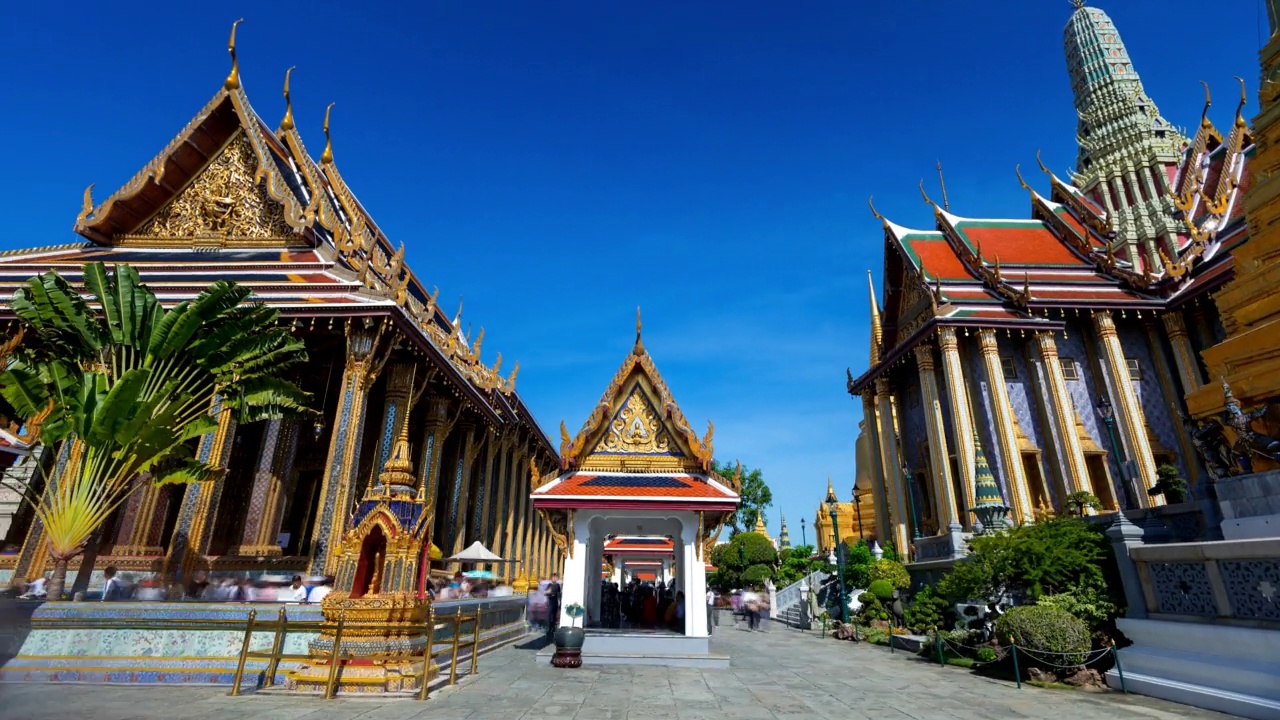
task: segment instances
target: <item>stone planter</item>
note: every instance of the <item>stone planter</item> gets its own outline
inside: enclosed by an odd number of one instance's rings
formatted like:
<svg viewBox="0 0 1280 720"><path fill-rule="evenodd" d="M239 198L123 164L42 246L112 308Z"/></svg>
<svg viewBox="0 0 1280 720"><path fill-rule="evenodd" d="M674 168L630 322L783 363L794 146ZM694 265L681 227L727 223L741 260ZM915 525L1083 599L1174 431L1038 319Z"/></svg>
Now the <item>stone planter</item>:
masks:
<svg viewBox="0 0 1280 720"><path fill-rule="evenodd" d="M550 661L553 666L563 668L576 668L582 666L581 649L585 640L585 632L583 628L562 626L555 631L554 636L556 651Z"/></svg>

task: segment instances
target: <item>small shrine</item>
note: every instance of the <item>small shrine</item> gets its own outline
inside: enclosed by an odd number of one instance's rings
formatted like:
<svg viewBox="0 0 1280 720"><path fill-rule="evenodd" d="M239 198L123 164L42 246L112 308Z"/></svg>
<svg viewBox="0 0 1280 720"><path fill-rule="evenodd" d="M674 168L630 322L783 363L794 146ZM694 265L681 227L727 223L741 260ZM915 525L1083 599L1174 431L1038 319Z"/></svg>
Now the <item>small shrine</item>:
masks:
<svg viewBox="0 0 1280 720"><path fill-rule="evenodd" d="M562 589L562 625L572 624L564 609L579 603L585 608L586 639L581 652L584 663L632 662L713 665L728 658L710 655L706 612L702 611L706 590L705 561L725 522L739 506L737 479L724 479L711 470L713 424L702 438L692 430L642 343L638 316L635 344L579 433L571 438L562 422L561 473L541 477L534 470L532 500L535 510L546 519L565 555ZM605 583L597 573L606 555L630 557L638 576L652 572L648 565L669 552L674 563L673 592L686 609L681 629L655 633L633 633L600 627Z"/></svg>

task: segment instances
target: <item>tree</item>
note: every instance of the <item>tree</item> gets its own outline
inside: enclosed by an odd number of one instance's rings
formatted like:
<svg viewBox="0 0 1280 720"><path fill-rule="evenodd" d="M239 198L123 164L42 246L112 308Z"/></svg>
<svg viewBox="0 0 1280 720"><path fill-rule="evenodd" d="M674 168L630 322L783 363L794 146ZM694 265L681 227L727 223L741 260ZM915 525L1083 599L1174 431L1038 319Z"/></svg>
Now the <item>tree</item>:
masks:
<svg viewBox="0 0 1280 720"><path fill-rule="evenodd" d="M758 512L763 513L772 503L772 492L765 482L761 470L742 467L740 471L739 508L728 521L732 536L749 531L755 527ZM713 461L713 471L727 480L734 477L739 470L738 464L723 464L718 461Z"/></svg>
<svg viewBox="0 0 1280 720"><path fill-rule="evenodd" d="M1172 504L1180 503L1185 499L1187 492L1187 483L1176 466L1169 464L1162 464L1157 469L1157 481L1148 491L1149 496L1163 495L1167 503Z"/></svg>
<svg viewBox="0 0 1280 720"><path fill-rule="evenodd" d="M774 578L776 584L781 587L785 587L799 581L810 574L821 570L829 572L834 571L834 567L827 562L825 557L816 557L814 547L807 545L803 545L778 551L779 563Z"/></svg>
<svg viewBox="0 0 1280 720"><path fill-rule="evenodd" d="M41 440L47 444L63 443L68 455L80 458L73 471L56 478L38 498L20 488L44 526L55 569L48 593L51 599L61 599L69 560L84 550L89 538L132 493L146 482L159 484L209 481L223 471L192 456L191 441L217 428L209 412L215 398L241 422L304 412L306 393L278 376L282 369L306 359L303 344L278 322L278 311L247 301L250 290L219 280L194 299L165 310L130 265L119 265L111 275L100 262L84 266L84 284L89 304L56 271L34 277L14 293L11 305L24 330L24 340L0 378L0 391L22 419L44 417Z"/></svg>
<svg viewBox="0 0 1280 720"><path fill-rule="evenodd" d="M712 584L724 591L762 583L766 580L774 576L778 560L777 553L766 536L752 532L745 532L734 536L729 543L716 546L712 551L712 562L717 569L713 576Z"/></svg>

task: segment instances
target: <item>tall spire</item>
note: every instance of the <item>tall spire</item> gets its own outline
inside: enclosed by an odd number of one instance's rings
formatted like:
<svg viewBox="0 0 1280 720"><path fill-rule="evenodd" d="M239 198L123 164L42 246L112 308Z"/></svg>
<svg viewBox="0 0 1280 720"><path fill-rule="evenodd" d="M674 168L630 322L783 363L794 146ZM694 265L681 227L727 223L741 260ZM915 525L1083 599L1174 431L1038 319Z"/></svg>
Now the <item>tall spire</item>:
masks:
<svg viewBox="0 0 1280 720"><path fill-rule="evenodd" d="M789 549L792 547L790 542L788 529L784 514L781 515L780 530L778 538L778 549Z"/></svg>
<svg viewBox="0 0 1280 720"><path fill-rule="evenodd" d="M867 270L870 304L871 326L870 365L874 366L880 359L880 348L882 340L882 330L876 293L871 271Z"/></svg>
<svg viewBox="0 0 1280 720"><path fill-rule="evenodd" d="M1072 182L1106 208L1116 222L1121 247L1129 246L1128 258L1139 265L1135 251L1140 243L1147 262L1158 267L1160 246L1170 243L1179 231L1168 187L1186 138L1164 118L1146 92L1115 25L1104 11L1078 2L1064 30L1064 46L1078 120L1078 156Z"/></svg>

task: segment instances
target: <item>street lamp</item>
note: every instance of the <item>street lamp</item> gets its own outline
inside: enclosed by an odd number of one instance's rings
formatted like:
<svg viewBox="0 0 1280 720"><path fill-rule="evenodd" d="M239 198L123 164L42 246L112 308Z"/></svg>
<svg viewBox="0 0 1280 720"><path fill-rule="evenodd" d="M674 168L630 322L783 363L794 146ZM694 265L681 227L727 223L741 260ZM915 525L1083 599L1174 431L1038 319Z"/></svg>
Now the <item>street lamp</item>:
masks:
<svg viewBox="0 0 1280 720"><path fill-rule="evenodd" d="M840 536L838 528L838 501L830 484L825 501L832 524L833 530L833 553L838 549L840 542ZM839 596L841 608L841 623L848 623L848 606L845 596L845 589L843 569L843 556L838 556L836 560L839 588Z"/></svg>
<svg viewBox="0 0 1280 720"><path fill-rule="evenodd" d="M802 529L802 544L807 546L806 523L805 518L802 517L801 521Z"/></svg>
<svg viewBox="0 0 1280 720"><path fill-rule="evenodd" d="M863 521L861 517L860 506L860 499L864 491L855 484L852 490L854 505L859 527L859 536L861 540L865 541L865 534L863 530Z"/></svg>
<svg viewBox="0 0 1280 720"><path fill-rule="evenodd" d="M1120 456L1120 446L1117 441L1115 433L1115 426L1114 409L1105 393L1096 404L1097 411L1107 428L1112 451L1112 456L1118 470L1126 506L1130 508L1134 507L1131 495L1130 484L1125 467Z"/></svg>
<svg viewBox="0 0 1280 720"><path fill-rule="evenodd" d="M901 469L903 481L905 486L912 526L912 536L914 540L918 540L922 538L919 527L920 523L916 511L914 499L916 485L908 467L903 465Z"/></svg>

